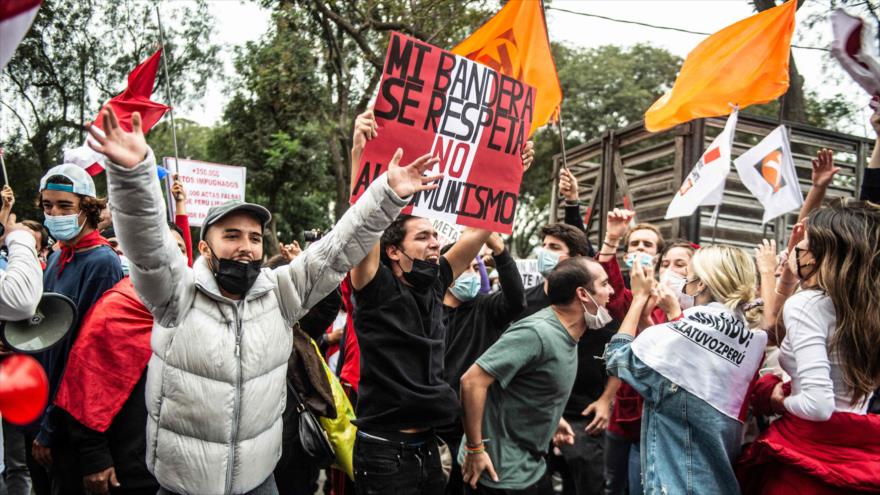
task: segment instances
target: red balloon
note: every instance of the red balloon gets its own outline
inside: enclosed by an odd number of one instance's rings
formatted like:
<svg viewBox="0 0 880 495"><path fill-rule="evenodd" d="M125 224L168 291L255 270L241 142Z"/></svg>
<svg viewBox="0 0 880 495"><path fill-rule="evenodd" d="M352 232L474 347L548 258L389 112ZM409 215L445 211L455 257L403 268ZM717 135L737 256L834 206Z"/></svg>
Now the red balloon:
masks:
<svg viewBox="0 0 880 495"><path fill-rule="evenodd" d="M14 354L0 361L0 413L6 421L18 425L26 425L36 420L45 409L48 399L48 380L45 372L37 360L29 356L21 354Z"/></svg>

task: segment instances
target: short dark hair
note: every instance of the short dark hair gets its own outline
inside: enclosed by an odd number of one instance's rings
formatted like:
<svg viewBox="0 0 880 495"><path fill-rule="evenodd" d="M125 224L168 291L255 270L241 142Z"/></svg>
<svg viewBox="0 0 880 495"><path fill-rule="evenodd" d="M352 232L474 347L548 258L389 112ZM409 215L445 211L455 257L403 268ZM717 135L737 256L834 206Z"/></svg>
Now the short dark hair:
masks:
<svg viewBox="0 0 880 495"><path fill-rule="evenodd" d="M91 228L96 228L100 222L100 218L102 210L108 207L106 198L95 198L88 196L77 194L80 199L80 210L86 215L86 222ZM72 181L66 177L61 175L53 175L46 180L47 184L60 184L73 185ZM37 199L37 207L42 209L41 199L42 191Z"/></svg>
<svg viewBox="0 0 880 495"><path fill-rule="evenodd" d="M587 257L579 256L565 259L556 266L547 278L547 294L551 305L563 305L568 304L575 298L577 288L582 287L587 288L591 293L594 277L589 268L589 264L596 262Z"/></svg>
<svg viewBox="0 0 880 495"><path fill-rule="evenodd" d="M560 223L554 223L543 226L540 231L542 243L545 237L549 235L559 238L567 247L569 251L569 256L589 256L588 240L586 234L581 230L568 224Z"/></svg>
<svg viewBox="0 0 880 495"><path fill-rule="evenodd" d="M380 243L381 250L384 254L386 246L400 246L406 235L406 223L411 219L417 218L411 215L401 214L388 226L381 236Z"/></svg>

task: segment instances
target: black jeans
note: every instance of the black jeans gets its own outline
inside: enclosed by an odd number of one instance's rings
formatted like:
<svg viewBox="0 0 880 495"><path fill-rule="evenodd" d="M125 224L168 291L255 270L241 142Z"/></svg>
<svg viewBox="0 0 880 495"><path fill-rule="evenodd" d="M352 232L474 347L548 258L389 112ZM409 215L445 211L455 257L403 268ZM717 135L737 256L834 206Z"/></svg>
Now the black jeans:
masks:
<svg viewBox="0 0 880 495"><path fill-rule="evenodd" d="M541 495L553 493L552 485L549 474L545 472L545 474L541 479L531 486L521 489L507 489L491 488L478 483L476 490L466 484L464 490L465 495Z"/></svg>
<svg viewBox="0 0 880 495"><path fill-rule="evenodd" d="M445 479L442 469L437 442L432 432L413 434L379 432L369 433L359 431L355 440L353 463L355 478L355 490L358 495L443 495L445 487Z"/></svg>
<svg viewBox="0 0 880 495"><path fill-rule="evenodd" d="M563 445L560 449L563 461L568 470L564 479L564 494L569 495L602 495L605 480L604 473L605 462L604 453L605 436L601 433L594 437L583 431L591 419L585 418L567 419L576 435L574 445Z"/></svg>

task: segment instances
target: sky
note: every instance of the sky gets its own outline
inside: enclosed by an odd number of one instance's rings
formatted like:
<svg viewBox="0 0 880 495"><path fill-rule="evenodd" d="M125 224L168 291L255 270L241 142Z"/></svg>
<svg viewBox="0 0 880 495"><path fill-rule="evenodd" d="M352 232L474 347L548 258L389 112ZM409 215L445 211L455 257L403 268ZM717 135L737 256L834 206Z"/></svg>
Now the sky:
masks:
<svg viewBox="0 0 880 495"><path fill-rule="evenodd" d="M745 0L555 0L550 7L626 20L711 33L753 14L751 4ZM684 58L705 36L658 29L597 19L551 9L546 16L551 41L588 48L609 44L630 46L640 42L664 48ZM825 52L795 48L794 55L798 68L805 79L806 89L816 91L820 96L829 97L837 93L847 94L863 111L858 125L839 130L865 136L868 132L869 111L865 94ZM226 75L233 73L232 56L234 47L259 39L266 31L270 22L270 12L251 2L228 0L212 0L209 7L217 22L217 41L221 46ZM227 99L223 81L215 79L208 84L206 95L198 105L180 109L180 115L205 125L215 124L220 118ZM794 44L826 47L831 38L829 24L808 30L804 26L805 17L813 12L824 12L826 3L821 0L809 0L798 12Z"/></svg>

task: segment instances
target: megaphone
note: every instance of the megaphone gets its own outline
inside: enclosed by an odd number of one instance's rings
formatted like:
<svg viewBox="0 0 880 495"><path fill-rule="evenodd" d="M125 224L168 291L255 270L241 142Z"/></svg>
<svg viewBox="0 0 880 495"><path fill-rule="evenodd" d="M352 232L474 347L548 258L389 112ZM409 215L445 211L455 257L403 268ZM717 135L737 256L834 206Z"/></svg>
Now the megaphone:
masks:
<svg viewBox="0 0 880 495"><path fill-rule="evenodd" d="M63 295L55 293L44 293L35 313L31 318L18 321L9 321L0 323L0 339L11 351L26 354L36 354L46 351L61 342L74 326L77 316L77 309L72 300Z"/></svg>
<svg viewBox="0 0 880 495"><path fill-rule="evenodd" d="M37 419L45 408L48 398L48 380L45 372L39 363L33 357L20 354L16 354L5 358L0 361L0 413L5 421L18 425L26 425Z"/></svg>

